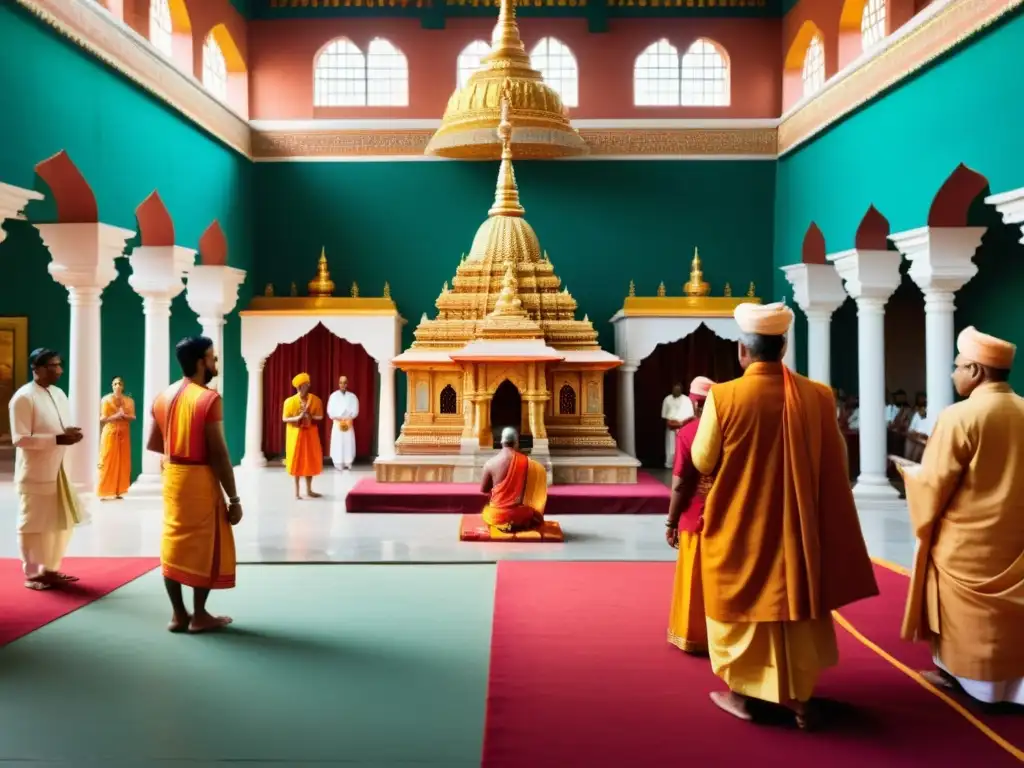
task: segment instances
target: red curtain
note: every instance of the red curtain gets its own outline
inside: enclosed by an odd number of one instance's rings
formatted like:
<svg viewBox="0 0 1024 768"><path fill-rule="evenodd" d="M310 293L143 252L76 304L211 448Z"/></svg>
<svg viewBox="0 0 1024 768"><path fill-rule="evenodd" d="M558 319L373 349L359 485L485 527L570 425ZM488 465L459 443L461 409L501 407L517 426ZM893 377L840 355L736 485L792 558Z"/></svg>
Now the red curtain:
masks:
<svg viewBox="0 0 1024 768"><path fill-rule="evenodd" d="M318 324L309 333L292 343L279 345L267 360L264 368L263 433L263 451L268 456L282 456L285 450L284 425L282 418L283 401L295 392L291 384L293 377L300 372L307 372L311 379L311 391L323 400L325 411L329 396L337 387L338 378L344 374L348 379L348 389L359 398L359 415L354 424L357 458L368 457L372 454L377 396L376 363L360 345L352 344L334 335L322 324ZM325 459L329 453L331 422L325 418L319 426Z"/></svg>
<svg viewBox="0 0 1024 768"><path fill-rule="evenodd" d="M637 458L646 466L663 467L665 459L664 438L664 422L660 416L663 399L669 394L674 383L682 383L684 394L688 392L691 380L698 376L705 376L717 382L730 381L743 373L737 360L737 343L720 338L702 324L689 336L671 343L658 345L652 354L641 363L634 377L635 431Z"/></svg>

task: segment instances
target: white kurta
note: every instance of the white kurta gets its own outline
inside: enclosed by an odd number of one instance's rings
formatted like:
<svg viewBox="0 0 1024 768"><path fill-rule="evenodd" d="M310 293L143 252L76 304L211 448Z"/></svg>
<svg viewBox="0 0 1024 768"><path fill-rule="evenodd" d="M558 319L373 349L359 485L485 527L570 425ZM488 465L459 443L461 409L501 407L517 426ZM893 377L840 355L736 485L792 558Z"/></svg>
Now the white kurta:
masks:
<svg viewBox="0 0 1024 768"><path fill-rule="evenodd" d="M681 422L692 417L694 413L692 403L687 395L674 396L670 394L663 401L661 416L663 420ZM665 442L665 468L672 468L675 454L676 434L677 430L666 427Z"/></svg>
<svg viewBox="0 0 1024 768"><path fill-rule="evenodd" d="M919 412L915 411L909 426L909 430L929 437L934 427L934 417L930 415L921 416Z"/></svg>
<svg viewBox="0 0 1024 768"><path fill-rule="evenodd" d="M16 391L10 402L10 419L13 445L17 448L14 479L20 502L18 528L25 576L39 576L45 571L58 571L75 523L69 503L60 492L59 481L63 460L67 447L57 444L56 439L70 424L70 407L66 394L55 386L45 388L32 381ZM70 495L70 502L84 515L84 509L78 501L73 488L68 483L63 490Z"/></svg>
<svg viewBox="0 0 1024 768"><path fill-rule="evenodd" d="M342 432L337 420L354 420L359 415L359 402L357 397L353 392L336 390L331 395L327 404L327 417L333 421L331 436L330 456L336 469L350 468L355 458L356 448L354 427Z"/></svg>

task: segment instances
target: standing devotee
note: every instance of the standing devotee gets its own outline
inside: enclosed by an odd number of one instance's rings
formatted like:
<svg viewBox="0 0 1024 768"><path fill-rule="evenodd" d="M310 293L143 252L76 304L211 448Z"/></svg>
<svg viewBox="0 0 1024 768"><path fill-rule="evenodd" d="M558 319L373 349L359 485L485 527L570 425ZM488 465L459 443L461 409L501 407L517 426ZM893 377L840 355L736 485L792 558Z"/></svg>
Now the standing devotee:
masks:
<svg viewBox="0 0 1024 768"><path fill-rule="evenodd" d="M502 430L500 441L501 450L484 464L480 491L490 496L489 502L482 511L482 517L485 523L503 533L511 533L541 528L544 524L544 512L547 496L547 476L544 466L519 451L519 436L514 428L507 427Z"/></svg>
<svg viewBox="0 0 1024 768"><path fill-rule="evenodd" d="M69 426L70 408L67 396L56 384L63 372L61 356L46 348L34 350L29 357L34 379L15 391L9 405L12 442L16 449L14 482L19 498L19 541L26 588L44 591L79 579L58 571L75 526L84 522L84 511L63 467L65 451L82 440L81 428Z"/></svg>
<svg viewBox="0 0 1024 768"><path fill-rule="evenodd" d="M693 408L689 398L683 395L681 383L674 383L671 394L663 400L661 415L666 424L665 441L665 468L672 469L674 464L676 441L676 433L685 421L693 417Z"/></svg>
<svg viewBox="0 0 1024 768"><path fill-rule="evenodd" d="M121 499L130 484L131 462L130 425L136 418L134 400L124 393L124 380L118 375L112 381L112 394L105 396L101 401L100 423L102 428L100 441L99 470L99 479L96 496L101 499Z"/></svg>
<svg viewBox="0 0 1024 768"><path fill-rule="evenodd" d="M306 373L300 373L293 378L292 384L298 392L285 400L283 408L283 420L286 425L286 454L285 465L288 473L294 477L295 498L300 500L300 478L305 478L307 495L311 498L317 498L322 495L312 490L312 478L322 472L323 457L318 424L324 417L323 404L317 396L310 393L310 376Z"/></svg>
<svg viewBox="0 0 1024 768"><path fill-rule="evenodd" d="M205 607L211 589L229 589L235 587L236 557L232 527L240 521L243 515L223 428L223 408L220 393L206 387L218 373L216 354L211 339L204 337L188 337L176 344L176 356L184 377L155 398L152 409L153 422L146 449L163 455L163 491L164 517L161 558L165 587L173 609L169 630L175 632L202 633L221 629L231 623L231 617L211 615ZM194 588L193 614L189 615L183 600L182 585Z"/></svg>
<svg viewBox="0 0 1024 768"><path fill-rule="evenodd" d="M959 335L953 382L958 393L966 398L939 413L919 467L903 468L909 511L918 544L903 628L903 639L929 641L938 671L923 673L933 683L950 688L953 679L972 697L985 703L1010 702L1024 706L1024 485L1024 401L1007 384L1016 346L968 327Z"/></svg>
<svg viewBox="0 0 1024 768"><path fill-rule="evenodd" d="M837 423L833 395L827 387L792 372L781 362L793 313L785 304L758 305L744 302L733 313L740 329L739 360L745 374L733 381L711 387L692 447L693 464L704 475L717 471L705 504L701 551L709 651L713 670L731 690L710 694L715 704L738 718L750 720L748 697L783 705L794 712L799 728L809 727L809 703L821 669L838 663L838 654L831 610L878 593L849 484L845 444Z"/></svg>
<svg viewBox="0 0 1024 768"><path fill-rule="evenodd" d="M331 434L330 454L334 467L339 470L350 469L355 458L356 446L353 424L359 413L359 402L357 396L347 389L348 381L346 376L340 376L338 384L338 389L330 395L327 406L327 415L333 422Z"/></svg>
<svg viewBox="0 0 1024 768"><path fill-rule="evenodd" d="M711 487L713 478L699 473L692 463L691 450L703 406L713 382L705 377L697 377L691 382L689 396L693 406L695 418L689 420L678 430L672 486L666 533L668 543L679 550L668 630L668 642L689 653L701 654L707 652L707 635L701 574L700 543L705 499Z"/></svg>

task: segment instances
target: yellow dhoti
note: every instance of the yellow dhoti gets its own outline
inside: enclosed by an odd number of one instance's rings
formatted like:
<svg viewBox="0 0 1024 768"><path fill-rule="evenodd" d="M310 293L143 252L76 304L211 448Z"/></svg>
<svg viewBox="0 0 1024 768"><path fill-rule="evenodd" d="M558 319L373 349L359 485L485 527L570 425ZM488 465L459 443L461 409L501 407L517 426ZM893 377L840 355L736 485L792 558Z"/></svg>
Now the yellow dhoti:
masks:
<svg viewBox="0 0 1024 768"><path fill-rule="evenodd" d="M838 663L838 650L832 617L789 622L719 622L709 618L706 623L709 654L713 670L734 693L782 705L792 701L805 702L810 700L821 671Z"/></svg>
<svg viewBox="0 0 1024 768"><path fill-rule="evenodd" d="M686 531L679 531L679 548L669 622L668 642L689 653L702 653L707 651L708 644L701 572L700 547L700 534Z"/></svg>
<svg viewBox="0 0 1024 768"><path fill-rule="evenodd" d="M492 491L490 501L481 512L483 519L490 527L506 532L539 526L544 522L543 516L547 497L547 480L546 471L542 464L530 459L523 454L517 453L513 458L505 477Z"/></svg>
<svg viewBox="0 0 1024 768"><path fill-rule="evenodd" d="M207 465L172 464L166 464L163 473L164 526L161 550L161 562L164 576L186 586L210 589L226 589L235 587L236 555L232 528L227 518L227 509L219 483L211 467Z"/></svg>

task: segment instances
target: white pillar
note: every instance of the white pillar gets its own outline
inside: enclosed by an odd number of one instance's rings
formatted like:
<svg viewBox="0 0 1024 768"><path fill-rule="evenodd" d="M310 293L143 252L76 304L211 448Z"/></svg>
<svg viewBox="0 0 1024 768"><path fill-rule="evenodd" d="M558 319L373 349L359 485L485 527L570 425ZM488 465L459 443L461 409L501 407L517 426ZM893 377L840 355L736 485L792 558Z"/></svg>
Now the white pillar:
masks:
<svg viewBox="0 0 1024 768"><path fill-rule="evenodd" d="M830 353L830 336L831 312L816 309L805 312L808 325L808 378L829 385L830 381L831 358Z"/></svg>
<svg viewBox="0 0 1024 768"><path fill-rule="evenodd" d="M4 242L7 233L3 228L3 222L8 219L24 219L22 211L30 201L43 199L43 195L35 191L21 188L6 184L0 182L0 245Z"/></svg>
<svg viewBox="0 0 1024 768"><path fill-rule="evenodd" d="M1004 223L1008 225L1019 225L1022 231L1021 244L1024 244L1024 187L1009 192L993 195L986 198L985 202L994 207L1002 215Z"/></svg>
<svg viewBox="0 0 1024 768"><path fill-rule="evenodd" d="M222 317L199 316L198 321L201 327L202 335L212 340L217 357L218 375L211 380L208 387L224 394L222 383L225 377L226 355L223 349L223 331L226 320Z"/></svg>
<svg viewBox="0 0 1024 768"><path fill-rule="evenodd" d="M925 297L926 359L926 382L929 412L936 415L955 401L951 376L954 357L955 339L954 331L955 293L978 272L973 259L987 228L981 227L950 227L946 228L925 227L891 235L890 239L911 263L908 274L921 289Z"/></svg>
<svg viewBox="0 0 1024 768"><path fill-rule="evenodd" d="M635 434L635 406L634 375L638 366L627 362L618 368L619 378L618 431L619 447L630 456L636 457Z"/></svg>
<svg viewBox="0 0 1024 768"><path fill-rule="evenodd" d="M887 479L887 423L885 413L885 304L900 283L900 255L893 251L855 249L827 256L845 283L846 291L856 301L858 313L858 353L860 416L860 473L854 488L854 494L859 500L898 501L898 494Z"/></svg>
<svg viewBox="0 0 1024 768"><path fill-rule="evenodd" d="M246 408L245 437L244 454L240 465L247 468L257 468L266 466L266 460L262 450L263 428L262 422L263 412L263 371L265 362L265 358L258 358L246 357L245 361L248 377L248 386Z"/></svg>
<svg viewBox="0 0 1024 768"><path fill-rule="evenodd" d="M186 298L190 307L197 315L203 334L212 340L218 356L219 375L208 386L223 393L223 383L225 379L225 364L227 355L223 347L223 331L225 324L225 318L234 308L237 302L239 286L244 282L246 275L245 270L223 265L200 265L193 266L188 274Z"/></svg>
<svg viewBox="0 0 1024 768"><path fill-rule="evenodd" d="M807 264L799 263L781 268L794 290L794 300L804 312L808 321L808 377L825 384L830 384L830 326L832 313L845 301L847 294L843 287L842 280L832 264Z"/></svg>
<svg viewBox="0 0 1024 768"><path fill-rule="evenodd" d="M378 458L390 458L394 456L395 432L395 371L390 361L380 361L378 365L380 380L380 388L378 422Z"/></svg>
<svg viewBox="0 0 1024 768"><path fill-rule="evenodd" d="M134 232L100 223L58 223L35 225L51 256L48 270L53 279L67 288L71 307L69 363L69 395L72 421L83 430L83 439L79 446L68 451L66 461L69 478L81 493L94 493L97 480L100 426L98 414L101 395L101 363L100 312L102 291L118 275L114 260L123 255L126 240L134 236Z"/></svg>
<svg viewBox="0 0 1024 768"><path fill-rule="evenodd" d="M786 344L783 355L783 364L791 370L796 371L796 346L795 323L791 323L786 334Z"/></svg>

